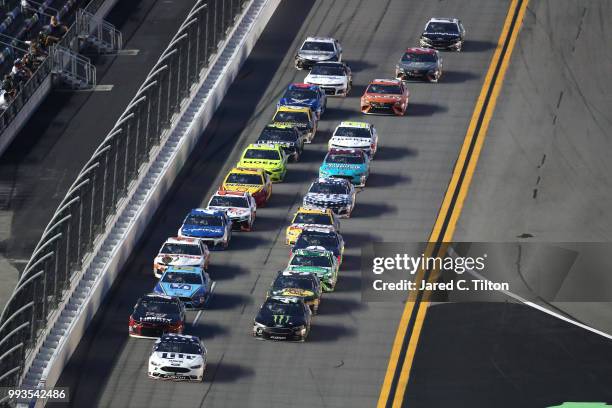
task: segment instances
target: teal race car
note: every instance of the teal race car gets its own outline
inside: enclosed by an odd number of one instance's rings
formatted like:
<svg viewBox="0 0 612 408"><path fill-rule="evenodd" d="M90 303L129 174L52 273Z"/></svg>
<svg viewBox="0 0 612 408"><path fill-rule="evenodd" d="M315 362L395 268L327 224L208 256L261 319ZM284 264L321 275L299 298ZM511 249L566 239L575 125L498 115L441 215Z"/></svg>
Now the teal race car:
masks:
<svg viewBox="0 0 612 408"><path fill-rule="evenodd" d="M362 149L345 149L331 148L328 152L319 170L319 178L343 178L348 180L357 187L364 187L369 175L370 160L367 154Z"/></svg>
<svg viewBox="0 0 612 408"><path fill-rule="evenodd" d="M286 271L305 272L314 273L320 279L323 291L328 292L334 291L338 277L339 265L336 257L333 253L322 248L312 247L314 248L300 249L293 252L289 261Z"/></svg>

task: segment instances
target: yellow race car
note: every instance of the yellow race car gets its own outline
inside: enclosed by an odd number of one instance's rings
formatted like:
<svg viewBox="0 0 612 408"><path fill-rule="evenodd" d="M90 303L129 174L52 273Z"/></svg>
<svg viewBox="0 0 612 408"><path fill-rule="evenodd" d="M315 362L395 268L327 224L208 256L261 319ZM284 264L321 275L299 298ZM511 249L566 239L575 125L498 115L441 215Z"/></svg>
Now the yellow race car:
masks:
<svg viewBox="0 0 612 408"><path fill-rule="evenodd" d="M272 183L267 173L262 168L244 168L234 167L229 171L224 180L220 189L222 191L227 191L248 192L252 195L256 202L257 207L263 207L272 194Z"/></svg>
<svg viewBox="0 0 612 408"><path fill-rule="evenodd" d="M303 134L305 143L311 143L316 133L318 124L317 115L313 113L309 107L293 106L280 106L273 117L272 124L277 125L289 125L297 128Z"/></svg>
<svg viewBox="0 0 612 408"><path fill-rule="evenodd" d="M286 229L286 245L293 245L297 240L300 234L305 227L312 227L327 228L332 230L339 231L340 225L337 217L331 209L314 209L306 207L300 207L293 217L291 225Z"/></svg>
<svg viewBox="0 0 612 408"><path fill-rule="evenodd" d="M281 146L273 144L250 144L243 152L239 161L236 167L251 168L260 168L269 174L272 182L279 182L283 180L286 174L288 157Z"/></svg>

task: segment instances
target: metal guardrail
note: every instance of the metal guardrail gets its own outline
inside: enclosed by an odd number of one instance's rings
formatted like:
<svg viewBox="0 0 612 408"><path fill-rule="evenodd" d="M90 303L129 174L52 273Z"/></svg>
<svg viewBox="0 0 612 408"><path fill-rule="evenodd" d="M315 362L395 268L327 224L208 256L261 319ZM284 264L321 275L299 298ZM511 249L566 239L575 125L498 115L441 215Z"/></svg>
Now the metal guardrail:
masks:
<svg viewBox="0 0 612 408"><path fill-rule="evenodd" d="M174 115L179 113L183 101L190 95L192 86L198 83L203 70L249 0L197 0L183 23L117 122L83 168L54 213L23 272L13 293L0 317L0 390L20 384L24 371L24 365L46 331L48 319L63 300L72 283L80 278L84 261L96 243L98 237L112 227L109 222L128 191L131 183L138 178L141 166L149 161L149 153L166 135ZM7 395L0 395L0 403L8 401Z"/></svg>

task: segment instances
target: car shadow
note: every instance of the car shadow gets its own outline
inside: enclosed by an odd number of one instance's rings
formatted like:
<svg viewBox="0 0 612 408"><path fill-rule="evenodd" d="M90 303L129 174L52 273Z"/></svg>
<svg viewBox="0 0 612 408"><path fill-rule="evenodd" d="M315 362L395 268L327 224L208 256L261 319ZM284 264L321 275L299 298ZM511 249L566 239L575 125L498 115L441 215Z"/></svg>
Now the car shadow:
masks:
<svg viewBox="0 0 612 408"><path fill-rule="evenodd" d="M405 158L410 157L416 157L418 154L418 150L404 147L396 146L388 148L384 146L380 146L375 155L374 162L384 160L396 160ZM372 176L376 174L375 172Z"/></svg>
<svg viewBox="0 0 612 408"><path fill-rule="evenodd" d="M238 309L244 304L248 303L248 299L246 296L238 294L220 293L215 293L212 298L208 307L207 310L227 310Z"/></svg>
<svg viewBox="0 0 612 408"><path fill-rule="evenodd" d="M209 363L205 372L203 383L211 384L212 382L225 383L235 382L244 378L254 376L254 371L252 368L236 364L220 361L216 363Z"/></svg>
<svg viewBox="0 0 612 408"><path fill-rule="evenodd" d="M387 174L375 172L368 177L367 184L367 188L380 187L390 187L401 184L403 185L406 184L411 183L412 179L411 177L398 174Z"/></svg>
<svg viewBox="0 0 612 408"><path fill-rule="evenodd" d="M445 71L440 79L440 83L461 83L480 78L480 75L471 72L463 71Z"/></svg>
<svg viewBox="0 0 612 408"><path fill-rule="evenodd" d="M361 291L361 277L358 275L350 275L342 272L342 268L344 268L347 261L345 255L345 259L343 261L343 265L340 271L338 281L336 286L335 291L341 293L353 292L357 292ZM327 302L328 298L325 298L325 302ZM351 270L354 268L346 268Z"/></svg>
<svg viewBox="0 0 612 408"><path fill-rule="evenodd" d="M248 273L247 269L241 266L237 265L229 265L225 263L215 263L213 258L209 267L208 271L211 277L214 281L218 281L231 280Z"/></svg>
<svg viewBox="0 0 612 408"><path fill-rule="evenodd" d="M421 103L417 103L409 102L406 112L406 116L410 117L423 116L431 116L438 113L446 112L449 108L439 105L435 104Z"/></svg>
<svg viewBox="0 0 612 408"><path fill-rule="evenodd" d="M493 42L486 40L485 41L479 40L468 40L463 44L462 52L481 52L488 51L495 48L497 44Z"/></svg>
<svg viewBox="0 0 612 408"><path fill-rule="evenodd" d="M341 234L344 240L346 247L351 247L358 248L363 246L372 242L379 242L383 240L383 236L374 235L367 233L343 232ZM344 262L343 258L343 262L340 267L340 271L345 270Z"/></svg>
<svg viewBox="0 0 612 408"><path fill-rule="evenodd" d="M340 315L353 312L364 308L364 304L359 301L352 299L344 299L332 296L327 296L330 294L324 294L321 303L319 310L319 314L327 316L330 315Z"/></svg>
<svg viewBox="0 0 612 408"><path fill-rule="evenodd" d="M364 71L365 70L376 67L376 65L362 60L345 60L344 62L349 66L353 74ZM353 79L354 81L354 76Z"/></svg>
<svg viewBox="0 0 612 408"><path fill-rule="evenodd" d="M308 343L312 343L335 342L347 337L355 337L357 332L354 328L336 325L322 324L318 321L313 323L310 334L306 342Z"/></svg>
<svg viewBox="0 0 612 408"><path fill-rule="evenodd" d="M189 325L187 331L190 335L194 335L199 337L203 340L210 340L223 335L228 332L227 328L215 323L202 322L203 318L197 326Z"/></svg>

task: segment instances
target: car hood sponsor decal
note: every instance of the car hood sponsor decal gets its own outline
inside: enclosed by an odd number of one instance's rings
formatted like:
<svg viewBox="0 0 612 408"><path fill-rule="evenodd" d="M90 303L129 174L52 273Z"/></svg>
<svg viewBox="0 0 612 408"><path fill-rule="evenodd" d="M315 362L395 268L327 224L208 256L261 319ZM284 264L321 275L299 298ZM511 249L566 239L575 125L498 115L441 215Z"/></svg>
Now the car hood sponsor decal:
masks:
<svg viewBox="0 0 612 408"><path fill-rule="evenodd" d="M349 147L370 148L371 139L362 138L358 138L338 136L333 136L330 143L337 145L345 147Z"/></svg>
<svg viewBox="0 0 612 408"><path fill-rule="evenodd" d="M204 258L201 256L188 255L176 254L164 254L156 257L155 262L164 264L172 266L179 266L192 265L200 262Z"/></svg>
<svg viewBox="0 0 612 408"><path fill-rule="evenodd" d="M191 226L187 225L182 228L182 233L189 236L203 238L208 238L219 237L223 236L225 229L223 226Z"/></svg>
<svg viewBox="0 0 612 408"><path fill-rule="evenodd" d="M318 84L330 84L343 83L347 81L347 78L344 76L338 76L308 75L306 79L305 80L306 82L310 82Z"/></svg>
<svg viewBox="0 0 612 408"><path fill-rule="evenodd" d="M182 297L190 297L194 295L203 285L195 284L173 283L162 282L161 284L162 288L167 295Z"/></svg>
<svg viewBox="0 0 612 408"><path fill-rule="evenodd" d="M308 290L297 288L284 288L284 289L276 291L274 291L274 295L283 296L290 296L309 297L314 296L314 292Z"/></svg>

